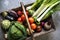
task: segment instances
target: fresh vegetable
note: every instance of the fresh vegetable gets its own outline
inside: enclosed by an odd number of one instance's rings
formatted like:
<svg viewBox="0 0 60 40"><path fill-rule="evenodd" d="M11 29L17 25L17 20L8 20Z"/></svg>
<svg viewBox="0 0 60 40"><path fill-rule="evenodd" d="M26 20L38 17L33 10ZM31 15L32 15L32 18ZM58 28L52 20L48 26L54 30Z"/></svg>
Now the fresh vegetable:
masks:
<svg viewBox="0 0 60 40"><path fill-rule="evenodd" d="M16 26L25 34L23 35L27 35L26 29L25 26L24 26L19 22L15 22L15 26Z"/></svg>
<svg viewBox="0 0 60 40"><path fill-rule="evenodd" d="M55 11L60 10L60 6L58 8L56 5L60 4L60 0L55 0L55 1L54 0L43 0L42 1L40 0L40 3L39 4L37 2L39 2L39 0L37 0L33 5L33 6L27 7L30 14L31 13L32 14L32 17L35 17L38 18L36 19L39 22L42 20L46 19L47 17L49 17L50 15L52 15L53 12L54 12L54 9ZM35 5L39 5L40 4L40 6L37 6L37 8L35 13L35 8L36 8L36 6ZM56 7L57 9L54 8ZM43 18L43 17L45 17ZM41 3L41 4L40 3ZM34 11L34 12L33 11ZM45 15L46 15L46 16Z"/></svg>
<svg viewBox="0 0 60 40"><path fill-rule="evenodd" d="M34 17L34 22L38 25L40 25L40 22L37 21L37 17Z"/></svg>
<svg viewBox="0 0 60 40"><path fill-rule="evenodd" d="M37 16L38 17L49 7L53 4L57 2L59 0L52 1L54 0L44 0L42 4L41 5L33 15L33 16Z"/></svg>
<svg viewBox="0 0 60 40"><path fill-rule="evenodd" d="M21 16L23 12L21 11L17 11L17 13L20 17Z"/></svg>
<svg viewBox="0 0 60 40"><path fill-rule="evenodd" d="M53 11L55 12L56 11L60 11L60 2L58 5L54 6Z"/></svg>
<svg viewBox="0 0 60 40"><path fill-rule="evenodd" d="M8 40L25 40L25 39L27 36L26 28L21 24L18 22L14 22L13 25L12 24L8 32Z"/></svg>
<svg viewBox="0 0 60 40"><path fill-rule="evenodd" d="M39 8L39 7L41 4L43 0L36 0L36 1L31 7L31 9L35 10L38 8ZM36 9L34 9L34 8L35 8Z"/></svg>
<svg viewBox="0 0 60 40"><path fill-rule="evenodd" d="M37 32L41 32L42 30L42 26L37 26L36 31Z"/></svg>
<svg viewBox="0 0 60 40"><path fill-rule="evenodd" d="M15 18L19 17L18 16L15 11L9 10L11 11L6 12L6 11L1 13L2 16L7 19L12 21L13 20L17 20Z"/></svg>
<svg viewBox="0 0 60 40"><path fill-rule="evenodd" d="M17 40L23 36L22 32L18 29L14 26L16 25L12 25L8 32L8 40Z"/></svg>
<svg viewBox="0 0 60 40"><path fill-rule="evenodd" d="M55 11L51 10L41 19L44 20L53 14L53 12Z"/></svg>
<svg viewBox="0 0 60 40"><path fill-rule="evenodd" d="M16 18L18 18L18 16L16 12L12 10L9 10L8 12L10 16L12 16Z"/></svg>
<svg viewBox="0 0 60 40"><path fill-rule="evenodd" d="M20 16L17 20L18 22L22 22L22 20Z"/></svg>
<svg viewBox="0 0 60 40"><path fill-rule="evenodd" d="M48 12L50 10L56 5L60 3L60 1L58 1L52 5L40 16L40 17L36 20L40 22L42 19Z"/></svg>
<svg viewBox="0 0 60 40"><path fill-rule="evenodd" d="M31 15L32 17L32 14L36 11L32 10L28 10L30 16Z"/></svg>
<svg viewBox="0 0 60 40"><path fill-rule="evenodd" d="M17 13L19 16L23 15L23 11L17 11ZM26 12L27 16L29 14L27 10Z"/></svg>
<svg viewBox="0 0 60 40"><path fill-rule="evenodd" d="M25 15L23 13L21 17L22 21L26 20L25 19Z"/></svg>
<svg viewBox="0 0 60 40"><path fill-rule="evenodd" d="M35 23L32 23L31 26L32 29L35 30L37 26Z"/></svg>
<svg viewBox="0 0 60 40"><path fill-rule="evenodd" d="M6 16L5 18L12 21L16 19L15 18L11 16Z"/></svg>
<svg viewBox="0 0 60 40"><path fill-rule="evenodd" d="M51 28L51 24L47 22L44 24L44 29L46 30L50 30Z"/></svg>
<svg viewBox="0 0 60 40"><path fill-rule="evenodd" d="M28 20L29 20L32 29L32 32L35 32L36 31L36 32L41 32L42 31L42 26L44 28L44 30L50 30L52 27L51 27L51 23L45 21L46 18L47 18L53 14L53 12L57 11L57 10L60 11L60 0L36 0L36 2L35 3L34 2L32 6L27 7L26 13L28 17ZM4 20L2 21L2 28L4 28L6 30L6 29L9 29L7 34L8 34L7 36L8 36L8 40L25 40L27 38L27 34L30 35L29 29L27 28L28 25L27 25L26 18L25 18L25 15L24 15L22 10L21 11L19 10L19 11L17 11L17 13L14 11L13 10L9 10L8 12L5 11L5 12L2 12L2 16L5 17L6 19L8 19L8 20ZM10 21L12 21L11 23ZM11 20L9 21L9 20ZM42 22L43 21L43 22ZM25 27L26 26L26 27Z"/></svg>
<svg viewBox="0 0 60 40"><path fill-rule="evenodd" d="M52 15L55 11L60 11L60 4L57 5L53 7L55 8L53 8L41 19L44 20L48 18L48 17Z"/></svg>
<svg viewBox="0 0 60 40"><path fill-rule="evenodd" d="M27 29L27 34L30 35L31 35L28 28ZM34 32L34 30L30 30L33 32Z"/></svg>
<svg viewBox="0 0 60 40"><path fill-rule="evenodd" d="M39 7L41 4L43 0L36 0L36 2L31 6L27 7L27 10L32 10L36 11Z"/></svg>
<svg viewBox="0 0 60 40"><path fill-rule="evenodd" d="M6 30L7 29L10 27L11 23L9 20L3 20L1 24L2 24L2 28Z"/></svg>
<svg viewBox="0 0 60 40"><path fill-rule="evenodd" d="M44 26L45 22L41 22L41 25Z"/></svg>
<svg viewBox="0 0 60 40"><path fill-rule="evenodd" d="M26 8L30 14L31 15L35 14L34 13L40 6L43 1L44 0L36 0L36 1L33 5Z"/></svg>
<svg viewBox="0 0 60 40"><path fill-rule="evenodd" d="M27 27L27 34L30 35L29 29Z"/></svg>
<svg viewBox="0 0 60 40"><path fill-rule="evenodd" d="M2 12L1 15L4 17L8 15L9 14L5 11L6 12Z"/></svg>
<svg viewBox="0 0 60 40"><path fill-rule="evenodd" d="M4 34L6 40L7 38L7 34L8 33Z"/></svg>
<svg viewBox="0 0 60 40"><path fill-rule="evenodd" d="M28 18L30 19L28 19L31 24L34 23L34 18L30 17Z"/></svg>

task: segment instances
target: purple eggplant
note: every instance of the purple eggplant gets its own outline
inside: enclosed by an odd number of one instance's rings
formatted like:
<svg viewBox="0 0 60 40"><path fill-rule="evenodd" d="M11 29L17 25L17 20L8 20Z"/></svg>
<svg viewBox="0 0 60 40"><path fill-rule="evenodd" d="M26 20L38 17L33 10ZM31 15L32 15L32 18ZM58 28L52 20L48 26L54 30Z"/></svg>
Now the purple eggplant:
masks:
<svg viewBox="0 0 60 40"><path fill-rule="evenodd" d="M10 16L12 16L16 18L18 18L18 16L16 12L12 10L9 10L8 12Z"/></svg>

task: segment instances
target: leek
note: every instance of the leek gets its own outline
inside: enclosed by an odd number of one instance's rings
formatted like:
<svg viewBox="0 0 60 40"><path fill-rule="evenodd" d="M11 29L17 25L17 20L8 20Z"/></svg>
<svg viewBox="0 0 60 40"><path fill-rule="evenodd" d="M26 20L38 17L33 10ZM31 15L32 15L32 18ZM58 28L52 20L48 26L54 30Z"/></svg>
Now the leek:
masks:
<svg viewBox="0 0 60 40"><path fill-rule="evenodd" d="M42 19L47 13L49 11L56 5L60 3L60 1L58 1L52 5L40 16L37 20L39 23Z"/></svg>

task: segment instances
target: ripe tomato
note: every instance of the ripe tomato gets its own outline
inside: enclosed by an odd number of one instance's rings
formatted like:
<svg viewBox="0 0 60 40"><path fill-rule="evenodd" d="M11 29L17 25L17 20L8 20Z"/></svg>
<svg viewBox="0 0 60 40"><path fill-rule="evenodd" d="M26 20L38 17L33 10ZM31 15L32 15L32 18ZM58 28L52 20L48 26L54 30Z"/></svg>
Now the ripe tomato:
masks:
<svg viewBox="0 0 60 40"><path fill-rule="evenodd" d="M17 20L18 22L22 22L22 20L20 16Z"/></svg>
<svg viewBox="0 0 60 40"><path fill-rule="evenodd" d="M31 24L34 22L34 18L30 17L28 18L30 19L28 19Z"/></svg>
<svg viewBox="0 0 60 40"><path fill-rule="evenodd" d="M26 20L25 19L25 17L24 13L21 17L22 21Z"/></svg>
<svg viewBox="0 0 60 40"><path fill-rule="evenodd" d="M31 27L34 31L37 27L38 26L34 23L33 24L32 22Z"/></svg>
<svg viewBox="0 0 60 40"><path fill-rule="evenodd" d="M41 26L37 26L36 31L39 32L42 30L42 26L40 25Z"/></svg>
<svg viewBox="0 0 60 40"><path fill-rule="evenodd" d="M22 15L22 11L18 11L17 13L20 17Z"/></svg>

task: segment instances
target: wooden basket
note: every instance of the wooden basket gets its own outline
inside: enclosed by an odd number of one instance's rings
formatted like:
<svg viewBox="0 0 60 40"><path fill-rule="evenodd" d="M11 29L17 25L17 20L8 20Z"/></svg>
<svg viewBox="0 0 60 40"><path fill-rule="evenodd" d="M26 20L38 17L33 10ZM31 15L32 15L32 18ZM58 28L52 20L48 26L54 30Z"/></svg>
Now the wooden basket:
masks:
<svg viewBox="0 0 60 40"><path fill-rule="evenodd" d="M47 21L50 22L51 22L52 28L48 31L44 31L42 28L42 31L38 33L34 33L34 37L36 37L42 35L55 31L56 29L53 22L52 17L51 15L48 19L47 17ZM1 30L0 34L2 34L2 37L1 38L5 40L4 35L4 33L1 28L1 24L0 25L0 29L1 29L0 32ZM21 7L16 8L12 9L12 10L16 11L20 10ZM0 14L0 22L1 22L3 17L2 18ZM30 5L32 4L29 4L29 5L25 5L25 7L29 6ZM27 37L28 40L31 38L29 37Z"/></svg>

